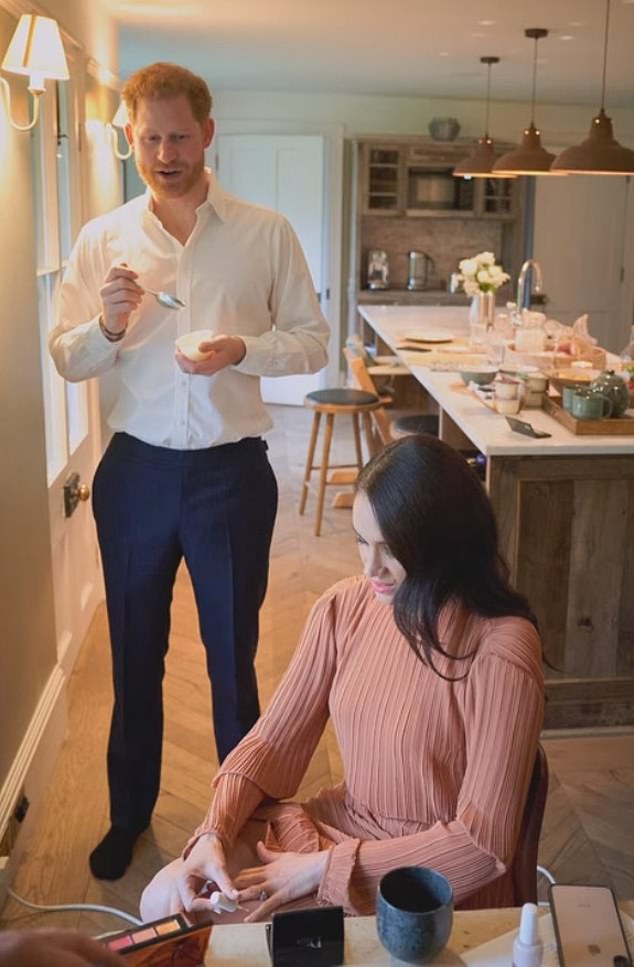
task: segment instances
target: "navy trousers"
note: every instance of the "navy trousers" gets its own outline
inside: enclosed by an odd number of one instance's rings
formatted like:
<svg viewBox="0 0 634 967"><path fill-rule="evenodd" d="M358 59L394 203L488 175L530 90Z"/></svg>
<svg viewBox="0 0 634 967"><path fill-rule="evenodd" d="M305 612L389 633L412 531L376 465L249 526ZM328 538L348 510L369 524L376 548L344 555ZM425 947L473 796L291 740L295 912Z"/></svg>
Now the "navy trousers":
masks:
<svg viewBox="0 0 634 967"><path fill-rule="evenodd" d="M159 790L163 728L162 685L170 625L170 607L177 568L184 556L193 584L212 692L214 729L218 754L221 761L258 719L259 707L254 661L258 638L258 614L266 592L270 546L277 507L277 484L266 454L266 442L255 438L203 450L181 451L149 445L120 432L113 437L97 469L93 487L93 506L102 558L113 661L114 706L108 749L108 774L112 824L138 833L149 824Z"/></svg>

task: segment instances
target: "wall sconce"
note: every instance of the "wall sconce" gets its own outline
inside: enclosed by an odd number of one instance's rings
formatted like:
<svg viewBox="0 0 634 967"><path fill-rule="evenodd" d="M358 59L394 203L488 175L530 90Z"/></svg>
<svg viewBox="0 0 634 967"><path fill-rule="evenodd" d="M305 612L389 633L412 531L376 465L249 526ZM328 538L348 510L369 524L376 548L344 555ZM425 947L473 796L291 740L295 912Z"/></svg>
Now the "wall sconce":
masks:
<svg viewBox="0 0 634 967"><path fill-rule="evenodd" d="M119 130L124 129L128 122L128 113L125 104L121 102L111 122L106 126L112 139L112 143L113 151L117 159L124 161L131 157L132 153L132 145L128 145L127 151L123 152L119 151Z"/></svg>
<svg viewBox="0 0 634 967"><path fill-rule="evenodd" d="M45 79L69 80L69 72L57 21L47 17L25 14L20 19L6 52L1 68L8 72L29 76L28 89L33 99L33 118L28 124L22 125L14 121L11 115L11 92L7 80L0 77L0 88L4 91L7 102L8 117L11 124L16 130L27 131L34 127L39 117L39 98L45 90Z"/></svg>

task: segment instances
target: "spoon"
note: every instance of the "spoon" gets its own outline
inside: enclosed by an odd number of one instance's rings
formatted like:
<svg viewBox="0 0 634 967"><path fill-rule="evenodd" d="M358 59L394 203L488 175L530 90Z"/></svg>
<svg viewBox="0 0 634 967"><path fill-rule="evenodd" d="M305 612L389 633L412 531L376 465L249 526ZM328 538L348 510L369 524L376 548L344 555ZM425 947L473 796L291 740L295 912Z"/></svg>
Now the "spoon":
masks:
<svg viewBox="0 0 634 967"><path fill-rule="evenodd" d="M157 301L164 307L174 310L178 310L186 308L186 304L180 300L177 296L167 292L150 290L149 288L144 288L145 292L154 296Z"/></svg>

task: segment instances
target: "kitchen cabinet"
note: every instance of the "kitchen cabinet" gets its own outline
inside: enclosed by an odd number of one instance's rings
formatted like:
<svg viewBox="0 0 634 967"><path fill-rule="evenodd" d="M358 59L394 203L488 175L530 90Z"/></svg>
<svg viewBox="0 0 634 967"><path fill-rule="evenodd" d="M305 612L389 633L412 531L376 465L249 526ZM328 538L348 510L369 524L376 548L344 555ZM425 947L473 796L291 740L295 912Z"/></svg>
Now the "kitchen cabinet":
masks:
<svg viewBox="0 0 634 967"><path fill-rule="evenodd" d="M347 281L348 333L357 330L356 306L361 302L436 304L467 304L464 294L451 295L447 290L451 274L458 270L459 261L480 251L493 251L507 272L516 278L524 256L523 226L526 194L525 179L466 179L453 177L454 166L473 148L472 140L441 142L421 136L377 137L367 136L350 143L354 174ZM426 290L413 292L407 291L409 250L425 252L434 261ZM389 286L378 294L368 289L368 262L372 250L386 251L389 265ZM499 293L498 300L502 304L514 296L509 282ZM509 146L498 143L500 152Z"/></svg>
<svg viewBox="0 0 634 967"><path fill-rule="evenodd" d="M444 143L422 138L413 143L409 140L359 142L360 190L360 211L364 214L443 218L452 217L489 218L512 220L517 216L520 185L517 179L466 179L453 177L453 168L471 149L472 141Z"/></svg>

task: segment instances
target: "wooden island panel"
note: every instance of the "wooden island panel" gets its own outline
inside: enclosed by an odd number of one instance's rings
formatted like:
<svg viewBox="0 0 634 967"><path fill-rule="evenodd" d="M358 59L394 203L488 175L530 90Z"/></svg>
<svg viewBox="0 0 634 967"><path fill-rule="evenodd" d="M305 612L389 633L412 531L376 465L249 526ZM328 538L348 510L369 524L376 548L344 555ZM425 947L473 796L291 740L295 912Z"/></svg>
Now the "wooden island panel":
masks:
<svg viewBox="0 0 634 967"><path fill-rule="evenodd" d="M624 456L595 456L590 460L562 457L492 457L489 462L487 484L498 522L501 550L508 563L514 585L527 596L538 618L545 648L547 689L546 728L630 724L634 721L634 678L633 674L634 610L632 603L632 537L634 530L634 460Z"/></svg>

